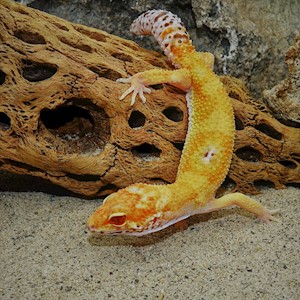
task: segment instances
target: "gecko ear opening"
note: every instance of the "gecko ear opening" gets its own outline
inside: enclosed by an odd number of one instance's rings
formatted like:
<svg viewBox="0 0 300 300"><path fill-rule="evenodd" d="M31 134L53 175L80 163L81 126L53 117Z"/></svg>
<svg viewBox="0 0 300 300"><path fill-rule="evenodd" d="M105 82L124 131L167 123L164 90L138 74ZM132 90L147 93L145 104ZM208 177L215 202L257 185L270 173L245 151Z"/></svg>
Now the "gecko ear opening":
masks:
<svg viewBox="0 0 300 300"><path fill-rule="evenodd" d="M120 213L115 213L111 215L110 215L109 219L109 223L117 227L123 226L126 222L127 218L126 214L122 212L118 212Z"/></svg>

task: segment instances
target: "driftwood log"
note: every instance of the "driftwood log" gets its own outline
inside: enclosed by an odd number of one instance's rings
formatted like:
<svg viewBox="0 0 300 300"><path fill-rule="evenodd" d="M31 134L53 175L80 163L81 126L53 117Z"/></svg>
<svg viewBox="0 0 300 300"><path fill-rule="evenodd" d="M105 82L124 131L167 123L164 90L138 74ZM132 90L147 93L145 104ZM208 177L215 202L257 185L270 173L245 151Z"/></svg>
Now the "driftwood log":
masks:
<svg viewBox="0 0 300 300"><path fill-rule="evenodd" d="M131 108L129 101L119 101L118 98L127 87L114 81L118 78L125 77L154 67L171 68L165 57L155 52L142 49L135 43L95 29L72 23L13 2L1 0L0 6L0 169L22 174L27 174L43 178L84 196L96 196L105 195L134 182L171 183L175 178L187 127L187 112L184 94L169 85L156 85L145 106L139 101ZM253 194L258 192L256 186L263 182L268 182L278 189L290 184L300 184L300 130L286 126L274 119L266 107L252 100L244 86L238 79L221 77L234 104L237 130L234 154L230 171L220 192L227 188Z"/></svg>

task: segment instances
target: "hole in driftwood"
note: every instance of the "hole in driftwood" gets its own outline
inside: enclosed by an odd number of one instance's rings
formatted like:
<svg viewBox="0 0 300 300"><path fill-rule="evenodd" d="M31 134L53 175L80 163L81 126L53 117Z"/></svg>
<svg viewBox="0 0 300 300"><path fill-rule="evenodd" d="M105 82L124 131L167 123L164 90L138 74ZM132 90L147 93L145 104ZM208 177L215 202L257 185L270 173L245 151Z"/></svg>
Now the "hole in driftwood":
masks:
<svg viewBox="0 0 300 300"><path fill-rule="evenodd" d="M217 192L216 196L218 197L222 196L225 192L232 191L236 188L237 185L236 182L229 177L227 176L224 181L221 185L217 191Z"/></svg>
<svg viewBox="0 0 300 300"><path fill-rule="evenodd" d="M286 186L292 186L290 187L300 188L300 183L295 183L297 182L293 183L287 183Z"/></svg>
<svg viewBox="0 0 300 300"><path fill-rule="evenodd" d="M83 34L94 40L102 42L106 42L106 37L102 34L98 32L85 29L86 28L82 28L79 26L74 26L75 29L82 34Z"/></svg>
<svg viewBox="0 0 300 300"><path fill-rule="evenodd" d="M33 102L39 98L34 98L28 101L24 101L23 104L27 106L33 105L32 104Z"/></svg>
<svg viewBox="0 0 300 300"><path fill-rule="evenodd" d="M27 43L32 44L46 44L46 42L43 36L38 33L28 32L23 30L19 30L14 32L15 37L16 37L21 40Z"/></svg>
<svg viewBox="0 0 300 300"><path fill-rule="evenodd" d="M242 130L244 129L244 125L242 121L241 122L240 118L235 115L235 126L236 130Z"/></svg>
<svg viewBox="0 0 300 300"><path fill-rule="evenodd" d="M119 189L116 185L112 184L108 184L104 186L99 189L97 193L99 195L108 195L112 193L117 191Z"/></svg>
<svg viewBox="0 0 300 300"><path fill-rule="evenodd" d="M229 177L227 176L221 186L224 189L228 191L231 190L233 190L236 186L237 185L236 182Z"/></svg>
<svg viewBox="0 0 300 300"><path fill-rule="evenodd" d="M47 129L58 129L60 128L63 132L71 134L75 133L78 134L84 134L93 130L94 125L94 121L90 113L86 109L74 105L64 106L60 107L55 110L49 110L49 109L41 111L41 119Z"/></svg>
<svg viewBox="0 0 300 300"><path fill-rule="evenodd" d="M73 48L77 49L90 53L94 52L93 51L92 47L89 46L89 45L77 42L77 43L74 42L67 39L68 38L63 37L59 37L59 40L63 43Z"/></svg>
<svg viewBox="0 0 300 300"><path fill-rule="evenodd" d="M29 15L29 13L21 8L19 7L14 8L15 11L24 15Z"/></svg>
<svg viewBox="0 0 300 300"><path fill-rule="evenodd" d="M183 111L176 107L173 106L166 108L163 112L163 114L169 119L175 122L179 122L183 120Z"/></svg>
<svg viewBox="0 0 300 300"><path fill-rule="evenodd" d="M300 123L295 121L289 120L285 120L283 119L278 116L276 116L276 119L281 123L287 126L291 127L300 128Z"/></svg>
<svg viewBox="0 0 300 300"><path fill-rule="evenodd" d="M161 178L150 178L149 181L150 184L161 185L169 184L170 182L167 181Z"/></svg>
<svg viewBox="0 0 300 300"><path fill-rule="evenodd" d="M251 147L247 146L245 147L243 147L237 150L236 153L237 157L238 157L243 160L251 162L257 162L262 160L262 154L258 151Z"/></svg>
<svg viewBox="0 0 300 300"><path fill-rule="evenodd" d="M81 50L86 52L91 53L93 52L93 48L88 45L84 44L81 44L77 45L76 43L76 48L80 49Z"/></svg>
<svg viewBox="0 0 300 300"><path fill-rule="evenodd" d="M60 29L65 31L69 31L69 28L65 26L64 25L57 22L53 22L53 19L52 21L53 26L54 25Z"/></svg>
<svg viewBox="0 0 300 300"><path fill-rule="evenodd" d="M289 168L290 169L295 169L297 166L297 164L292 161L286 160L282 161L279 161L279 163L285 167Z"/></svg>
<svg viewBox="0 0 300 300"><path fill-rule="evenodd" d="M254 187L260 190L264 189L265 188L275 188L275 184L271 181L267 180L257 180L253 182L254 186Z"/></svg>
<svg viewBox="0 0 300 300"><path fill-rule="evenodd" d="M128 121L129 125L131 128L135 128L142 127L145 123L146 118L144 114L138 111L132 111L132 112Z"/></svg>
<svg viewBox="0 0 300 300"><path fill-rule="evenodd" d="M39 63L27 60L23 60L23 77L29 81L32 82L36 82L41 81L47 79L51 77L56 73L57 69L57 67L53 65L49 64L47 64Z"/></svg>
<svg viewBox="0 0 300 300"><path fill-rule="evenodd" d="M96 67L90 67L89 69L93 72L100 76L101 77L103 77L113 81L117 81L115 80L122 77L121 74L116 71L115 70L104 67L100 67L98 66Z"/></svg>
<svg viewBox="0 0 300 300"><path fill-rule="evenodd" d="M5 81L6 75L1 69L0 71L0 85L2 85Z"/></svg>
<svg viewBox="0 0 300 300"><path fill-rule="evenodd" d="M240 100L240 98L239 94L234 91L230 91L228 95L229 97L237 100Z"/></svg>
<svg viewBox="0 0 300 300"><path fill-rule="evenodd" d="M265 134L272 138L277 140L281 140L282 138L282 134L276 130L272 127L266 124L262 123L257 125L256 124L255 128Z"/></svg>
<svg viewBox="0 0 300 300"><path fill-rule="evenodd" d="M158 84L154 85L151 85L151 88L155 90L160 90L164 88L164 85L162 84Z"/></svg>
<svg viewBox="0 0 300 300"><path fill-rule="evenodd" d="M174 142L172 143L178 150L182 151L184 147L184 142Z"/></svg>
<svg viewBox="0 0 300 300"><path fill-rule="evenodd" d="M131 62L133 61L132 57L126 54L122 53L115 53L111 54L111 56L117 59L127 62Z"/></svg>
<svg viewBox="0 0 300 300"><path fill-rule="evenodd" d="M104 110L94 104L88 99L82 99L74 98L69 100L66 104L55 109L46 109L42 110L40 116L42 124L55 136L67 142L69 146L67 152L77 153L81 152L90 153L95 155L102 150L109 139L110 133L109 119ZM57 143L57 140L53 140L53 143Z"/></svg>
<svg viewBox="0 0 300 300"><path fill-rule="evenodd" d="M165 85L164 87L166 91L166 92L170 93L184 95L185 97L186 93L186 92L174 86L169 85Z"/></svg>
<svg viewBox="0 0 300 300"><path fill-rule="evenodd" d="M129 42L125 41L122 41L122 44L127 47L133 50L137 51L139 48L137 44L136 44L132 41L133 42L127 41Z"/></svg>
<svg viewBox="0 0 300 300"><path fill-rule="evenodd" d="M9 129L11 124L11 121L7 114L6 114L2 112L0 112L0 130L4 130L5 131Z"/></svg>
<svg viewBox="0 0 300 300"><path fill-rule="evenodd" d="M161 152L162 151L153 145L146 143L143 144L132 148L132 151L133 155L134 155L145 160L149 160L160 157Z"/></svg>
<svg viewBox="0 0 300 300"><path fill-rule="evenodd" d="M15 160L7 159L5 161L6 163L16 167L19 168L26 170L30 172L44 172L40 169L25 163L16 161Z"/></svg>

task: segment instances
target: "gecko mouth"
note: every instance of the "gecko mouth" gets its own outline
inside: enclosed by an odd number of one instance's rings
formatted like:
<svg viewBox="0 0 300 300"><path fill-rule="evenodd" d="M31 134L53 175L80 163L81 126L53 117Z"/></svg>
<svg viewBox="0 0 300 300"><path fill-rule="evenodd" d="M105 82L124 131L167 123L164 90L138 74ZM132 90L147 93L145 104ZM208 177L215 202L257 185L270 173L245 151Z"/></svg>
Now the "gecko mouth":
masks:
<svg viewBox="0 0 300 300"><path fill-rule="evenodd" d="M99 230L95 227L93 226L89 226L88 228L91 233L97 235L134 235L132 236L139 235L143 235L141 230L137 231L125 230L109 230L105 231L103 230Z"/></svg>
<svg viewBox="0 0 300 300"><path fill-rule="evenodd" d="M137 236L137 237L145 235L151 233L161 230L161 228L150 229L138 230L107 230L109 231L97 230L97 229L93 227L89 227L89 229L93 235L103 235L107 236L122 235L133 236Z"/></svg>

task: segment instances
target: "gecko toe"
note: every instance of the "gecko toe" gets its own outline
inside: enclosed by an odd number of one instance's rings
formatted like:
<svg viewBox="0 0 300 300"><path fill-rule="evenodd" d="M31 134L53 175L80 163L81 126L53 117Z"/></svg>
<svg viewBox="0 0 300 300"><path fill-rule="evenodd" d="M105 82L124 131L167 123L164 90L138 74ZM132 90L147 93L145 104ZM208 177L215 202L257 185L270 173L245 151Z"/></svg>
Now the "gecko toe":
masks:
<svg viewBox="0 0 300 300"><path fill-rule="evenodd" d="M127 77L129 78L120 78L116 79L116 82L121 83L130 83L131 81L131 77Z"/></svg>

